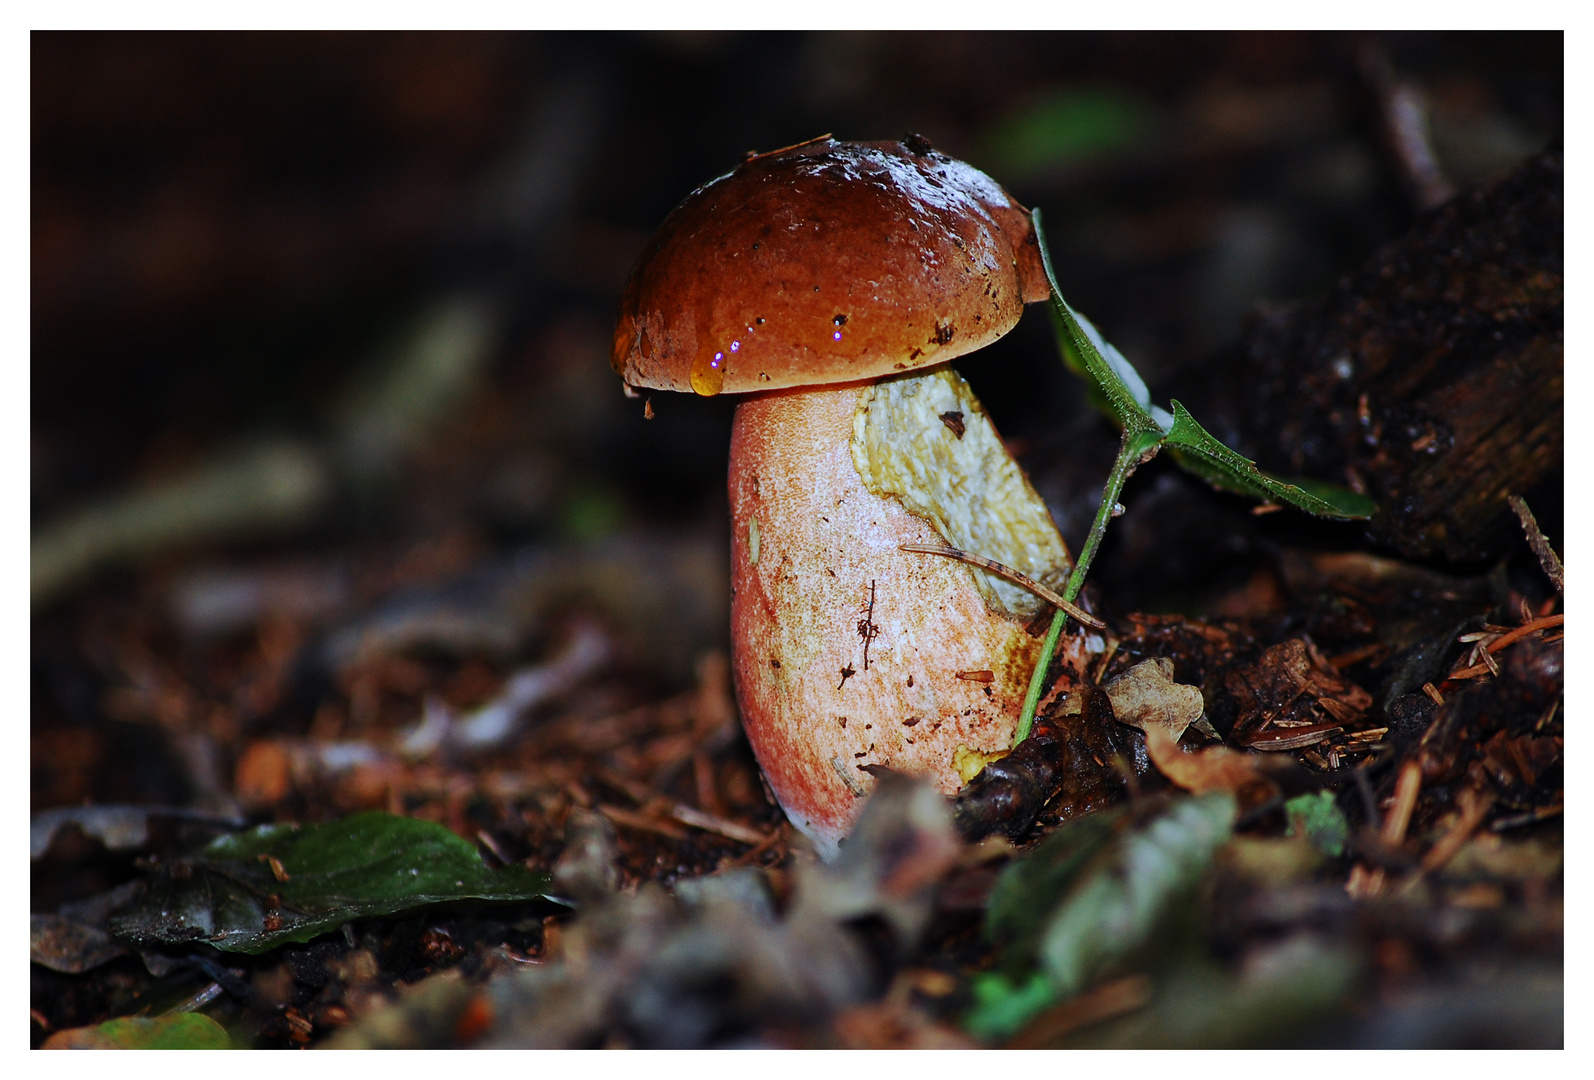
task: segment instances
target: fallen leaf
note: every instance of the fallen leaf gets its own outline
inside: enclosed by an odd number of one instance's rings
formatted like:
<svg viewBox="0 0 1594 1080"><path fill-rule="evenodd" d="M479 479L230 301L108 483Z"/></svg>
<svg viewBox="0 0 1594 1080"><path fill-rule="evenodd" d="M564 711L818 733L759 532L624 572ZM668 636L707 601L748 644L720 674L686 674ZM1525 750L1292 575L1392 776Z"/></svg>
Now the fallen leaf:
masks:
<svg viewBox="0 0 1594 1080"><path fill-rule="evenodd" d="M1080 884L1054 916L1039 946L1039 960L1063 996L1080 991L1119 959L1148 939L1166 911L1203 877L1217 848L1229 839L1237 807L1229 793L1215 792L1173 802L1167 811L1127 834L1110 848L1103 865Z"/></svg>
<svg viewBox="0 0 1594 1080"><path fill-rule="evenodd" d="M1104 685L1117 720L1145 731L1151 726L1161 727L1176 742L1204 710L1203 695L1198 687L1176 683L1172 680L1174 665L1170 659L1159 657L1140 662Z"/></svg>
<svg viewBox="0 0 1594 1080"><path fill-rule="evenodd" d="M875 914L887 921L905 944L916 941L930 915L934 888L944 874L961 860L964 849L953 828L952 813L947 801L927 781L890 772L880 775L856 827L832 863L805 863L798 868L798 896L793 916L812 914L837 921Z"/></svg>
<svg viewBox="0 0 1594 1080"><path fill-rule="evenodd" d="M256 954L286 942L304 942L357 918L389 915L447 901L470 900L513 902L545 897L550 878L517 865L489 871L472 845L438 824L371 811L334 823L303 828L273 824L213 841L192 856L166 863L136 907L110 920L111 933L141 945L203 941L223 950ZM288 878L279 881L272 860Z"/></svg>
<svg viewBox="0 0 1594 1080"><path fill-rule="evenodd" d="M1218 791L1234 794L1249 785L1267 781L1251 757L1218 745L1193 753L1183 752L1171 737L1158 726L1147 731L1147 749L1152 762L1161 773L1180 787L1197 795Z"/></svg>
<svg viewBox="0 0 1594 1080"><path fill-rule="evenodd" d="M69 974L80 974L128 952L126 947L98 928L53 915L32 914L30 918L30 960L52 970Z"/></svg>

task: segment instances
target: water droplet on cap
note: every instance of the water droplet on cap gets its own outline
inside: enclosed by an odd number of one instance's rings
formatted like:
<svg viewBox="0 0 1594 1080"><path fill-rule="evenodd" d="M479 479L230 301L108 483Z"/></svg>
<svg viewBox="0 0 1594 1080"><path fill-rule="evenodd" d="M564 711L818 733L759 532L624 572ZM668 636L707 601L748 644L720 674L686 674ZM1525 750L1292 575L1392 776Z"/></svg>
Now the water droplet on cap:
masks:
<svg viewBox="0 0 1594 1080"><path fill-rule="evenodd" d="M713 351L705 349L695 358L690 374L690 382L693 390L701 396L714 396L721 392L724 380L724 351Z"/></svg>

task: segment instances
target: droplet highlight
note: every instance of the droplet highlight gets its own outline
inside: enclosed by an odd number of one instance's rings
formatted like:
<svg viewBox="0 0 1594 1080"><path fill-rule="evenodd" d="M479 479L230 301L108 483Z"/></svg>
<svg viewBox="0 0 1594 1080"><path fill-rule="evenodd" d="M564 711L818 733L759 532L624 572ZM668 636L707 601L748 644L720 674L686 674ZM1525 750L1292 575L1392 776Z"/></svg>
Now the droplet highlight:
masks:
<svg viewBox="0 0 1594 1080"><path fill-rule="evenodd" d="M707 397L719 394L723 388L725 363L725 355L723 351L715 350L704 350L698 354L694 361L690 374L690 381L692 388L698 395Z"/></svg>

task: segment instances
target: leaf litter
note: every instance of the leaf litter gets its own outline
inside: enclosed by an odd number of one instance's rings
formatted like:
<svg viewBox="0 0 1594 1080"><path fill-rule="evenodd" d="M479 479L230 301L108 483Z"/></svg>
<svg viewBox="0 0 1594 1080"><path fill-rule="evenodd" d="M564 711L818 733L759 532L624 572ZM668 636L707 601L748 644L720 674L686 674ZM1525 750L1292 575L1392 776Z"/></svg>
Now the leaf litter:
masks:
<svg viewBox="0 0 1594 1080"><path fill-rule="evenodd" d="M484 753L463 744L414 759L392 750L417 719L401 707L429 683L463 717L508 684L512 672L470 676L465 666L364 658L342 677L344 712L322 730L370 752L334 768L325 740L255 739L286 750L255 808L329 823L215 835L227 820L172 820L114 847L143 854L131 888L97 907L55 914L34 965L60 980L130 980L174 1004L197 998L255 1045L672 1046L1271 1045L1298 1040L1374 1044L1440 1010L1462 1010L1493 984L1428 974L1441 1004L1396 993L1457 949L1502 949L1525 986L1539 989L1559 953L1559 848L1539 833L1561 805L1560 642L1526 632L1498 652L1499 675L1446 680L1470 643L1430 620L1431 657L1415 669L1400 651L1367 651L1384 608L1378 594L1321 559L1305 588L1363 606L1362 621L1285 624L1271 614L1210 619L1140 615L1108 620L1113 649L1087 670L1059 670L1031 740L992 764L953 802L888 774L853 845L830 867L809 856L765 797L737 726L724 657L706 652L690 688L673 696L617 698L594 676L567 686L545 714ZM370 809L409 811L392 819L433 829L472 872L408 890L388 871L420 869L399 857L381 870L370 836L328 844L326 859L371 888L363 901L299 855L295 843ZM1385 834L1405 763L1421 770L1399 835ZM1257 733L1333 728L1306 746L1259 752ZM81 828L56 830L42 866L102 839ZM1377 1026L1355 1021L1355 1002L1382 986L1390 1005ZM1524 1016L1501 1028L1508 1043L1543 1031ZM1380 886L1356 900L1346 883L1357 875ZM1420 674L1443 703L1410 685Z"/></svg>

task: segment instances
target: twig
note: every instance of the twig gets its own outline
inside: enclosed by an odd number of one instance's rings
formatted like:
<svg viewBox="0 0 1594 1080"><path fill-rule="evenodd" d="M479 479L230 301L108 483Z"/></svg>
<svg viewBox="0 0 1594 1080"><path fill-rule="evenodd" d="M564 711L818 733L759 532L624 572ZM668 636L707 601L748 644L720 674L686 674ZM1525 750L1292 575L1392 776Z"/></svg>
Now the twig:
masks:
<svg viewBox="0 0 1594 1080"><path fill-rule="evenodd" d="M1131 975L1103 985L1069 1000L1042 1013L1007 1044L1009 1049L1043 1049L1052 1046L1077 1029L1141 1009L1151 1002L1153 983L1144 975Z"/></svg>
<svg viewBox="0 0 1594 1080"><path fill-rule="evenodd" d="M778 827L769 834L756 846L736 858L729 864L736 866L752 864L785 837L783 828Z"/></svg>
<svg viewBox="0 0 1594 1080"><path fill-rule="evenodd" d="M1508 501L1520 520L1529 545L1538 558L1543 569L1559 592L1564 593L1564 579L1562 563L1543 532L1538 526L1534 516L1524 500L1518 496L1510 495Z"/></svg>
<svg viewBox="0 0 1594 1080"><path fill-rule="evenodd" d="M1383 824L1380 837L1388 846L1397 847L1403 842L1421 786L1422 772L1420 764L1413 759L1404 764L1398 777L1393 801Z"/></svg>
<svg viewBox="0 0 1594 1080"><path fill-rule="evenodd" d="M863 655L864 671L869 670L869 647L871 642L879 633L878 627L873 623L872 618L876 600L876 581L872 579L870 583L870 593L866 612L864 618L859 621L857 629L864 645Z"/></svg>
<svg viewBox="0 0 1594 1080"><path fill-rule="evenodd" d="M1107 625L1050 589L1017 570L994 560L953 547L922 544L900 544L899 549L904 551L944 556L980 568L1003 578L1023 588L1073 617L1080 622L1095 629L1105 629Z"/></svg>
<svg viewBox="0 0 1594 1080"><path fill-rule="evenodd" d="M657 820L649 817L607 804L599 804L597 809L617 825L655 833L681 842L687 839L687 834L670 822Z"/></svg>
<svg viewBox="0 0 1594 1080"><path fill-rule="evenodd" d="M1485 818L1494 801L1494 794L1474 788L1466 788L1459 797L1460 813L1455 823L1434 845L1422 861L1421 872L1427 874L1440 870L1458 852Z"/></svg>
<svg viewBox="0 0 1594 1080"><path fill-rule="evenodd" d="M714 833L732 840L757 847L769 841L771 837L752 828L682 804L675 804L670 813L675 820L698 829Z"/></svg>
<svg viewBox="0 0 1594 1080"><path fill-rule="evenodd" d="M1496 819L1490 826L1491 831L1498 832L1535 823L1563 813L1564 808L1562 802L1551 805L1539 807L1529 811Z"/></svg>
<svg viewBox="0 0 1594 1080"><path fill-rule="evenodd" d="M832 133L826 133L783 147L773 150L761 152L755 151L749 151L744 155L743 164L749 163L756 160L781 154L832 138Z"/></svg>

